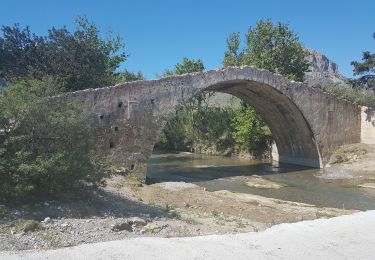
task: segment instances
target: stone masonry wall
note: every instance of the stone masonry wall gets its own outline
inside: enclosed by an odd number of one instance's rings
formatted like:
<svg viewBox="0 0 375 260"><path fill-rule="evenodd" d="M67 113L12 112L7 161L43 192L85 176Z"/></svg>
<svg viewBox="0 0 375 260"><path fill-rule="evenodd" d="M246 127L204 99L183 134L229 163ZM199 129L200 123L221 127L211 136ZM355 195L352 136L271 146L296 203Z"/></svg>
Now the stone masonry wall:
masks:
<svg viewBox="0 0 375 260"><path fill-rule="evenodd" d="M154 80L137 81L99 89L92 89L65 94L55 98L57 102L72 102L79 105L88 110L96 136L96 152L101 156L125 169L139 173L144 177L147 170L147 162L152 153L154 143L165 125L186 102L197 93L204 90L210 90L234 95L253 105L270 127L275 138L280 160L286 162L321 167L327 160L332 152L340 145L361 142L361 108L324 92L320 89L309 87L302 83L292 82L279 75L273 74L268 71L256 69L252 67L242 67L240 68L227 68Z"/></svg>

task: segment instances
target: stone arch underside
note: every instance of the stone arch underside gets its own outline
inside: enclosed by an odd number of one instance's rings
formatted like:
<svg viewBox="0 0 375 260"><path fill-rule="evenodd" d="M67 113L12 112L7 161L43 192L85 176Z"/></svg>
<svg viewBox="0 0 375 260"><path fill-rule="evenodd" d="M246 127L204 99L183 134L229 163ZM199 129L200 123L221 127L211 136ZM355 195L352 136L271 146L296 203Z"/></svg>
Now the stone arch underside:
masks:
<svg viewBox="0 0 375 260"><path fill-rule="evenodd" d="M281 162L307 166L314 167L322 167L320 155L312 130L302 113L292 101L291 99L274 88L266 84L253 81L241 80L234 80L232 81L222 82L209 87L205 90L210 90L230 94L239 98L253 107L260 114L262 118L270 128L277 147L279 156L278 160Z"/></svg>

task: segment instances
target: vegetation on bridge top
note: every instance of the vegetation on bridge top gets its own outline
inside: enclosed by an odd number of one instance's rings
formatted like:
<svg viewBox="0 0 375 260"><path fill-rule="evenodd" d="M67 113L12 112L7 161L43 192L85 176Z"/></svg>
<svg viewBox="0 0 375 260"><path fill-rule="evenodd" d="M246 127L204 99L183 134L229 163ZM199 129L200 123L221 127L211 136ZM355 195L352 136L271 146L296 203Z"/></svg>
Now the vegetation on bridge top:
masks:
<svg viewBox="0 0 375 260"><path fill-rule="evenodd" d="M346 100L362 106L365 106L375 108L375 92L369 91L365 91L360 89L354 88L347 88L342 86L336 85L328 85L323 87L323 90L327 92L335 95Z"/></svg>

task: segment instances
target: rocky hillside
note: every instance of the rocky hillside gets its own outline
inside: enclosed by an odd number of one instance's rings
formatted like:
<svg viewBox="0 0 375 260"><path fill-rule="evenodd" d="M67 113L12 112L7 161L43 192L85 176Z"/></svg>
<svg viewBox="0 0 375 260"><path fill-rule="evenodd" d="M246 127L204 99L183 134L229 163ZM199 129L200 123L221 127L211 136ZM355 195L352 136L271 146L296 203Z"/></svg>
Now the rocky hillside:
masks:
<svg viewBox="0 0 375 260"><path fill-rule="evenodd" d="M329 84L338 84L349 87L347 84L347 79L339 73L339 69L337 64L330 60L324 55L315 50L311 49L307 49L310 54L306 59L310 62L309 72L306 73L305 77L305 81L309 86L316 87L323 86Z"/></svg>

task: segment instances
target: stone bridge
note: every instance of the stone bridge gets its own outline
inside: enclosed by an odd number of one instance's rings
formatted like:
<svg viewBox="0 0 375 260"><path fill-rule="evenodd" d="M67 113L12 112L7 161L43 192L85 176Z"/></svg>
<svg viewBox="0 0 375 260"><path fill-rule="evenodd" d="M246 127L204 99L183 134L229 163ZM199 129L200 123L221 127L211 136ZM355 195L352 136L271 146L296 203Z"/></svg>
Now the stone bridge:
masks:
<svg viewBox="0 0 375 260"><path fill-rule="evenodd" d="M155 142L165 125L188 100L198 93L205 90L227 93L240 98L254 107L270 128L278 150L278 160L282 162L317 167L323 167L334 150L341 145L361 142L362 121L364 116L360 106L351 103L324 92L319 88L309 87L303 83L290 81L280 75L251 67L228 68L164 78L156 80L148 80L131 82L114 86L68 93L58 97L64 102L72 102L88 108L96 136L96 148L98 153L113 163L140 174L144 177L147 170L147 162L152 153ZM374 131L374 126L370 124L370 130Z"/></svg>

